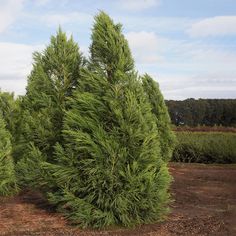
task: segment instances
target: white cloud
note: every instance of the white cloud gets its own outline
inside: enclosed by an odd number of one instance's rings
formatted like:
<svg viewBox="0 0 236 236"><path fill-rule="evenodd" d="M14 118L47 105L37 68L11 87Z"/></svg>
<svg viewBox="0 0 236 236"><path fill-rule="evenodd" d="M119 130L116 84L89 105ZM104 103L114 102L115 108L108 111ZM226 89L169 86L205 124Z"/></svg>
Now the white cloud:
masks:
<svg viewBox="0 0 236 236"><path fill-rule="evenodd" d="M124 9L134 11L138 11L150 8L156 6L160 5L161 1L159 0L120 0L119 2L119 6Z"/></svg>
<svg viewBox="0 0 236 236"><path fill-rule="evenodd" d="M43 6L47 5L50 1L51 0L35 0L36 7L37 6Z"/></svg>
<svg viewBox="0 0 236 236"><path fill-rule="evenodd" d="M228 71L236 71L235 65L236 63L236 52L230 48L223 48L201 41L175 40L159 36L153 32L140 31L138 32L129 32L125 35L129 43L132 52L137 63L143 65L152 65L157 67L156 69L162 67L166 69L186 70L191 71L198 70L211 71L209 70L217 71L221 70Z"/></svg>
<svg viewBox="0 0 236 236"><path fill-rule="evenodd" d="M134 56L138 70L142 73L146 72L152 75L160 84L160 86L166 99L184 99L189 97L200 98L198 97L208 98L215 98L219 97L224 98L231 97L235 97L236 85L236 52L229 47L227 48L221 48L203 41L175 40L158 36L153 32L139 31L141 32L130 32L125 35L128 40Z"/></svg>
<svg viewBox="0 0 236 236"><path fill-rule="evenodd" d="M184 17L171 17L159 16L143 15L141 18L139 15L135 14L126 15L124 14L119 14L114 17L114 18L116 22L120 22L124 25L124 29L126 30L133 31L154 31L159 33L157 34L161 34L181 32L181 33L185 31L195 22L197 21L192 18Z"/></svg>
<svg viewBox="0 0 236 236"><path fill-rule="evenodd" d="M227 99L231 98L235 99L235 91L236 87L229 87L231 86L225 87L218 86L210 87L204 87L198 86L200 87L193 87L183 88L175 90L168 91L164 91L165 99L181 100L189 98L193 98L197 99L202 98L206 98L217 99L215 98Z"/></svg>
<svg viewBox="0 0 236 236"><path fill-rule="evenodd" d="M1 54L0 61L0 88L7 91L11 92L13 91L17 94L24 94L27 79L27 75L30 73L32 60L32 53L37 50L41 50L43 46L37 45L35 46L29 45L12 43L0 42L0 56Z"/></svg>
<svg viewBox="0 0 236 236"><path fill-rule="evenodd" d="M156 34L154 32L150 32L142 31L140 32L130 32L126 34L126 37L130 43L133 47L138 48L142 47L142 49L145 45L145 48L150 49L156 48L157 40L158 42Z"/></svg>
<svg viewBox="0 0 236 236"><path fill-rule="evenodd" d="M212 48L207 45L202 45L202 47L198 46L195 50L194 48L189 52L192 57L192 62L196 62L194 63L199 64L209 70L217 71L220 70L228 71L232 70L236 71L235 64L236 66L236 52L234 51L226 50L224 49Z"/></svg>
<svg viewBox="0 0 236 236"><path fill-rule="evenodd" d="M214 73L210 74L206 73L195 73L195 75L177 74L178 75L173 74L169 74L161 73L158 75L153 74L153 78L160 84L160 87L164 95L165 99L176 99L180 100L188 98L235 98L236 82L236 73L231 73L233 74L222 72L224 73L218 74Z"/></svg>
<svg viewBox="0 0 236 236"><path fill-rule="evenodd" d="M48 26L53 26L64 25L70 23L77 22L77 24L92 22L92 16L88 14L80 12L71 12L69 13L59 13L55 14L51 13L51 14L42 15L40 18L41 22L42 22Z"/></svg>
<svg viewBox="0 0 236 236"><path fill-rule="evenodd" d="M15 79L0 79L0 90L4 92L10 92L10 93L14 92L15 95L24 95L25 93L25 89L27 84L27 80L26 78L22 79L21 77L15 77Z"/></svg>
<svg viewBox="0 0 236 236"><path fill-rule="evenodd" d="M125 35L128 41L136 62L142 64L151 64L156 63L163 59L160 53L158 53L158 50L161 50L159 46L165 44L165 39L159 37L153 32L139 31L141 32L129 32Z"/></svg>
<svg viewBox="0 0 236 236"><path fill-rule="evenodd" d="M212 73L197 73L191 75L181 74L183 75L177 74L179 75L164 73L160 73L158 76L154 74L154 78L156 78L159 82L165 91L180 90L184 89L195 88L196 90L200 90L197 88L203 87L208 90L213 90L216 88L221 88L225 90L234 88L235 90L236 88L236 73L230 73L224 72L219 74L211 72Z"/></svg>
<svg viewBox="0 0 236 236"><path fill-rule="evenodd" d="M187 30L187 32L190 36L194 37L198 37L217 36L232 35L236 35L236 16L215 16L217 17L208 18L204 19L193 24L192 24L191 28Z"/></svg>
<svg viewBox="0 0 236 236"><path fill-rule="evenodd" d="M0 6L1 4L0 11L0 33L4 32L11 24L12 25L19 15L23 7L23 4L24 0L16 0L18 1L10 0L0 0Z"/></svg>

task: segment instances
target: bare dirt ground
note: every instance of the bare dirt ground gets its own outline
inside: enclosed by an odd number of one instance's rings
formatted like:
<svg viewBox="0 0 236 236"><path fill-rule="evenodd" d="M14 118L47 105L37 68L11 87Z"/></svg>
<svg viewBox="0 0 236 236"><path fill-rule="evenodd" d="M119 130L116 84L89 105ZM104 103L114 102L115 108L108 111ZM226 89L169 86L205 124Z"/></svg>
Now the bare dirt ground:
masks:
<svg viewBox="0 0 236 236"><path fill-rule="evenodd" d="M224 236L231 235L236 235L236 166L224 165L213 166L209 165L191 164L172 164L170 166L170 170L174 178L171 191L175 200L171 205L172 212L168 217L165 222L140 226L134 229L118 229L99 231L87 230L83 230L70 226L60 214L54 212L37 193L27 192L23 193L11 198L0 198L0 235L10 236L11 235L21 236L26 235L55 236L53 235L83 236L94 235L130 236L147 235L151 236L176 235L220 235Z"/></svg>

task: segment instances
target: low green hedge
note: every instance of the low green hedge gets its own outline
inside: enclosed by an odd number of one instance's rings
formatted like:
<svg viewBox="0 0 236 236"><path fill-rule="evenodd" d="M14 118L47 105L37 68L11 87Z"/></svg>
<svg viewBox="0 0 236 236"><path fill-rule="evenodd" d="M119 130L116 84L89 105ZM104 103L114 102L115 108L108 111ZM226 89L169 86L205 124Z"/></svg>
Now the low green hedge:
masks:
<svg viewBox="0 0 236 236"><path fill-rule="evenodd" d="M236 163L236 133L211 132L176 132L177 140L177 144L173 154L172 161L183 162L206 163Z"/></svg>

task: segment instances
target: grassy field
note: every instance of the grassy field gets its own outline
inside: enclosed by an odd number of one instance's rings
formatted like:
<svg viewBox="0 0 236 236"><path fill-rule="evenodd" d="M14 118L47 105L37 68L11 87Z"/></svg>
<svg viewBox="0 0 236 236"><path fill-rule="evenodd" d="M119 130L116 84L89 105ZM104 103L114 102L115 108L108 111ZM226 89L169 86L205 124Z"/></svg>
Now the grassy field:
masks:
<svg viewBox="0 0 236 236"><path fill-rule="evenodd" d="M174 153L173 157L173 161L182 162L210 163L236 163L236 133L222 132L189 132L185 131L183 132L176 132L177 140L177 144Z"/></svg>

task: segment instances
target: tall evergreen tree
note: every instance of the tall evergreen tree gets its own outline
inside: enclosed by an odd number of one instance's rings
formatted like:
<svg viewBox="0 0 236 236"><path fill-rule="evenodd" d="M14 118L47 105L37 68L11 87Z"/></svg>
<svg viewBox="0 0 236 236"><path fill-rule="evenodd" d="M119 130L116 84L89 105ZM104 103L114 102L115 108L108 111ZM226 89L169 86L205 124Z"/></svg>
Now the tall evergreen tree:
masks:
<svg viewBox="0 0 236 236"><path fill-rule="evenodd" d="M59 28L57 35L51 37L51 42L42 53L38 52L34 53L34 58L33 69L28 79L28 84L26 90L26 94L22 99L21 105L22 109L21 120L21 133L18 139L17 147L14 153L15 158L20 160L17 165L20 174L19 178L28 174L32 174L32 181L39 179L34 175L37 173L33 168L30 172L32 165L30 158L35 158L31 156L37 149L37 154L44 156L49 162L53 162L53 155L54 145L61 140L62 121L64 113L64 109L67 109L67 98L71 96L77 85L80 74L80 70L83 63L83 58L79 50L78 44L74 42L73 38L67 39L66 34ZM30 169L26 168L27 162ZM27 171L23 175L24 170Z"/></svg>
<svg viewBox="0 0 236 236"><path fill-rule="evenodd" d="M9 195L17 191L15 173L14 168L14 164L11 155L12 150L11 141L11 136L9 132L5 127L5 123L3 119L1 113L0 116L0 195Z"/></svg>
<svg viewBox="0 0 236 236"><path fill-rule="evenodd" d="M175 137L173 132L171 129L171 122L167 108L163 97L159 88L159 87L158 83L153 80L149 75L145 74L142 78L142 82L144 90L149 101L151 105L153 114L155 115L156 121L157 126L160 137L160 142L161 154L163 158L163 160L168 161L171 159L174 147Z"/></svg>
<svg viewBox="0 0 236 236"><path fill-rule="evenodd" d="M64 144L56 146L56 163L50 163L44 162L43 166L50 177L50 181L55 185L48 194L50 202L58 205L59 210L65 213L70 219L84 227L89 226L99 228L111 225L122 225L127 226L150 222L162 219L164 214L167 210L167 205L169 198L168 188L170 181L170 176L160 148L160 135L158 131L156 119L152 111L151 105L139 79L133 68L134 64L127 42L122 33L120 24L116 24L102 11L96 18L92 33L91 58L91 63L88 69L83 70L77 91L74 93L74 97L70 99L70 108L66 113L64 121Z"/></svg>
<svg viewBox="0 0 236 236"><path fill-rule="evenodd" d="M26 90L26 95L22 100L22 109L24 112L22 122L22 137L23 149L25 148L25 144L31 141L41 150L49 156L51 156L54 144L60 140L63 115L63 111L66 107L66 99L70 96L77 85L79 77L80 69L83 60L77 44L73 40L73 38L67 39L66 34L59 28L57 35L51 37L51 41L45 50L41 53L38 52L34 53L34 60L33 69L28 79L28 84Z"/></svg>

